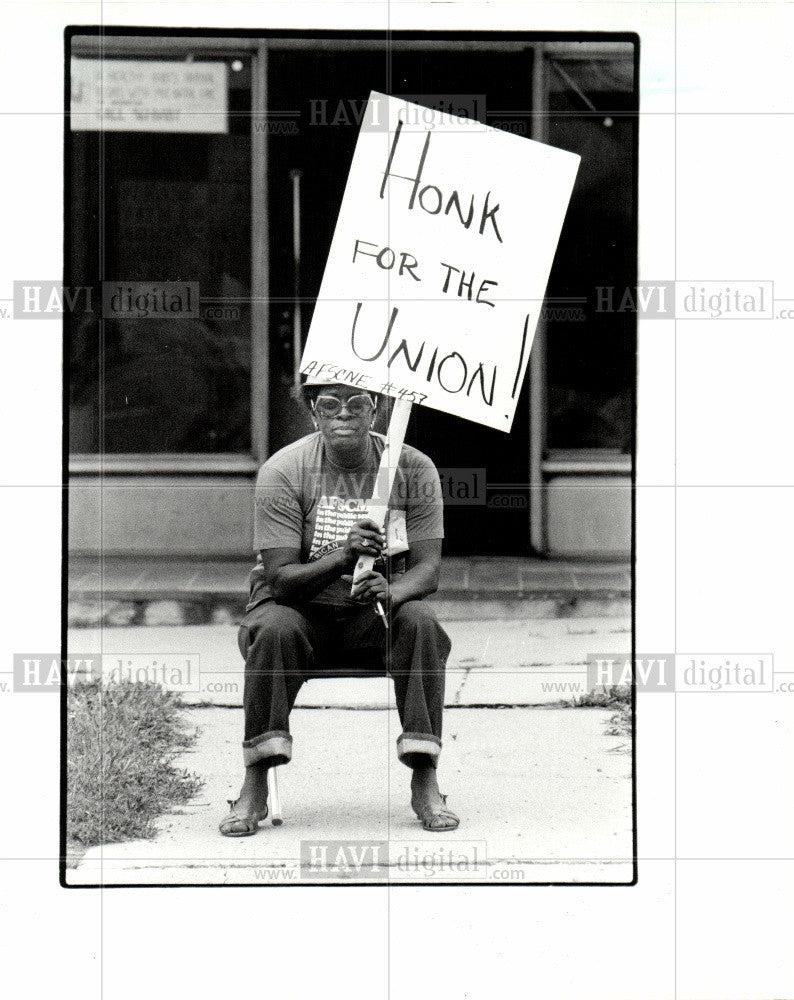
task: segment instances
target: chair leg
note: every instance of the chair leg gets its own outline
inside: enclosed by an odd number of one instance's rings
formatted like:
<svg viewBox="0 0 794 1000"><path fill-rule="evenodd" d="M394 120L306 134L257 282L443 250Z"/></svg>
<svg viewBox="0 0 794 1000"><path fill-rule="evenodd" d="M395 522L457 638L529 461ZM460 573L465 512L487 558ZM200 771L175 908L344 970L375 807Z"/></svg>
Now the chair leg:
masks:
<svg viewBox="0 0 794 1000"><path fill-rule="evenodd" d="M279 768L276 766L271 766L267 772L268 796L269 813L273 826L280 826L283 822L283 818L279 793L277 772Z"/></svg>

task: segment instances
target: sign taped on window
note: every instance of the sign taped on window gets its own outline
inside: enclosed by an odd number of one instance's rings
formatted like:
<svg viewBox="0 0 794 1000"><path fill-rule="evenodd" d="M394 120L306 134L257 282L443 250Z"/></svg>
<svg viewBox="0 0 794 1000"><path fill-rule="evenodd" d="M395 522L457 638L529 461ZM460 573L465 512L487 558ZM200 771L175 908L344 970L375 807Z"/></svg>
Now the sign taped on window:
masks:
<svg viewBox="0 0 794 1000"><path fill-rule="evenodd" d="M200 133L228 133L228 100L227 67L223 61L186 62L154 60L86 59L74 57L71 61L71 88L70 121L72 131L126 131Z"/></svg>

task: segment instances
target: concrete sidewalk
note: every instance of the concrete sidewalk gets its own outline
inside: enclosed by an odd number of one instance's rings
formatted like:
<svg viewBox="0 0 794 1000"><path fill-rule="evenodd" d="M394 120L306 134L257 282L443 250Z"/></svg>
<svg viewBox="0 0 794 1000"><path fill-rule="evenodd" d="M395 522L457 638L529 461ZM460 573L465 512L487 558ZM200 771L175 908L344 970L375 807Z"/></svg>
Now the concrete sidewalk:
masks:
<svg viewBox="0 0 794 1000"><path fill-rule="evenodd" d="M447 706L530 706L556 703L586 692L586 658L590 654L631 656L631 624L622 618L581 618L480 621L442 621L453 643L447 674L446 699ZM78 628L69 631L68 656L102 655L105 674L114 677L120 672L153 680L165 678L168 686L180 691L187 703L237 707L242 704L243 661L237 647L235 625L197 625L189 626ZM392 684L388 678L316 679L304 684L299 694L297 706L372 709L393 707Z"/></svg>
<svg viewBox="0 0 794 1000"><path fill-rule="evenodd" d="M482 882L522 884L554 882L630 883L632 876L631 762L620 737L606 735L611 712L601 709L462 709L446 713L440 783L462 823L457 831L441 834L425 833L409 808L409 770L397 761L394 743L400 727L394 711L295 710L290 721L296 748L293 762L279 770L285 823L275 828L266 820L255 837L225 838L216 829L227 810L226 800L236 798L242 776L240 745L241 709L197 708L185 711L200 733L195 747L181 758L182 765L206 780L202 790L189 805L159 819L157 837L90 849L76 869L66 871L69 885L226 884L271 885L332 882Z"/></svg>
<svg viewBox="0 0 794 1000"><path fill-rule="evenodd" d="M624 738L606 735L612 711L552 707L585 692L585 662L588 654L630 656L630 623L623 618L569 618L560 619L444 621L453 643L447 676L441 783L462 823L454 833L434 834L423 831L409 807L409 771L396 760L395 742L399 729L389 678L313 680L303 685L291 721L295 758L280 770L286 824L275 829L267 821L253 838L224 838L216 831L227 801L237 797L242 776L241 762L243 665L233 625L73 629L69 634L69 656L101 655L105 676L118 676L119 666L142 679L161 679L162 673L191 707L185 713L198 728L198 744L183 757L183 766L206 781L201 793L178 813L161 817L157 838L91 849L67 878L68 884L283 884L361 879L388 881L628 882L632 879L631 764ZM334 841L353 854L349 865L311 872L300 865L315 841ZM315 852L332 848L314 843Z"/></svg>

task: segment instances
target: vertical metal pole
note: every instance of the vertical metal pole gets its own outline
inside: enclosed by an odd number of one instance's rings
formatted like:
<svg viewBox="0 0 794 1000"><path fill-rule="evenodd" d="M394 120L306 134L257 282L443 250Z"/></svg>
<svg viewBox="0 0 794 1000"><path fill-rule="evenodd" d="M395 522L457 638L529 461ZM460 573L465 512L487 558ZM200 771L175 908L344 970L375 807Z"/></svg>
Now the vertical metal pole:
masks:
<svg viewBox="0 0 794 1000"><path fill-rule="evenodd" d="M294 261L293 294L294 301L293 312L293 346L294 384L296 389L300 389L300 365L302 353L301 283L300 276L301 254L300 227L301 222L300 183L303 171L294 168L289 175L292 182L293 210L293 251Z"/></svg>
<svg viewBox="0 0 794 1000"><path fill-rule="evenodd" d="M547 501L542 466L546 445L547 411L546 330L545 322L541 314L537 327L529 359L530 452L529 456L530 516L530 544L535 553L546 554L548 550ZM531 139L543 142L548 142L548 108L547 71L543 43L538 43L534 47L531 83Z"/></svg>
<svg viewBox="0 0 794 1000"><path fill-rule="evenodd" d="M261 463L267 458L269 449L269 319L269 263L267 193L267 44L263 42L255 50L252 60L251 171L251 328L251 418L252 452L257 461Z"/></svg>

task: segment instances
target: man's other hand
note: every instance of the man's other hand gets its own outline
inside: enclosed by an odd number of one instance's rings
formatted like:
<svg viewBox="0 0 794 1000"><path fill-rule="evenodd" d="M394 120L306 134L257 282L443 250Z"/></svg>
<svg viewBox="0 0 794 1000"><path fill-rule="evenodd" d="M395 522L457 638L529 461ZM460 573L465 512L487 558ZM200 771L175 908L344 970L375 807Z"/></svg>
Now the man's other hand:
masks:
<svg viewBox="0 0 794 1000"><path fill-rule="evenodd" d="M389 607L391 597L389 584L383 575L372 570L363 574L352 587L351 597L363 604L371 604L379 601L385 610ZM353 575L346 575L341 578L347 582L352 583Z"/></svg>
<svg viewBox="0 0 794 1000"><path fill-rule="evenodd" d="M343 550L347 561L351 566L355 564L360 555L372 556L377 560L381 555L386 542L383 532L376 522L370 518L364 517L355 523L351 529L343 546Z"/></svg>

